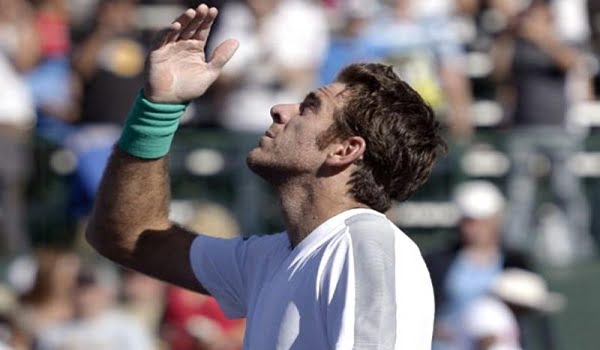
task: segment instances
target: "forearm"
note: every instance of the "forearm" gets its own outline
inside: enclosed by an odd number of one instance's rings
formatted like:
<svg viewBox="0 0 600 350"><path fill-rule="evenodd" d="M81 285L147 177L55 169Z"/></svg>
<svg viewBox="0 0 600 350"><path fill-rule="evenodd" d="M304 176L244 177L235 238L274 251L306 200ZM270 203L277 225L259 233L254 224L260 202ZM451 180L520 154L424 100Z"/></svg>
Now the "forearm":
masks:
<svg viewBox="0 0 600 350"><path fill-rule="evenodd" d="M196 291L207 293L196 279L189 262L188 253L193 240L198 236L170 222L168 218L170 198L170 190L167 166L167 156L177 125L177 121L186 106L177 104L154 104L139 96L134 104L120 139L112 154L104 174L96 199L95 207L86 233L89 243L102 255L124 266L168 282Z"/></svg>
<svg viewBox="0 0 600 350"><path fill-rule="evenodd" d="M469 83L460 70L455 67L443 67L441 71L441 76L444 85L445 91L448 101L448 115L450 126L450 130L458 140L471 137L473 127L471 122L470 109L471 100Z"/></svg>
<svg viewBox="0 0 600 350"><path fill-rule="evenodd" d="M578 61L580 54L578 50L568 45L561 42L555 38L550 38L545 40L541 40L537 42L538 47L553 59L553 60L557 66L566 71L570 70L575 67Z"/></svg>
<svg viewBox="0 0 600 350"><path fill-rule="evenodd" d="M170 197L170 190L166 157L149 160L133 157L116 146L104 174L97 196L93 213L86 232L88 242L102 255L119 264L164 281L198 292L208 294L196 278L189 263L188 252L193 240L198 236L170 222L168 218Z"/></svg>
<svg viewBox="0 0 600 350"><path fill-rule="evenodd" d="M130 155L121 150L116 146L107 166L98 192L94 208L87 232L88 241L100 252L115 260L129 260L135 249L136 243L143 232L149 230L166 230L170 225L168 218L168 208L170 197L170 191L166 157L151 160L137 158Z"/></svg>
<svg viewBox="0 0 600 350"><path fill-rule="evenodd" d="M501 84L505 82L511 77L512 63L514 52L514 43L513 39L507 35L504 35L496 40L496 41L492 47L491 54L493 62L493 66L492 77L496 83Z"/></svg>
<svg viewBox="0 0 600 350"><path fill-rule="evenodd" d="M237 40L227 40L215 49L209 61L205 59L204 47L212 24L218 13L216 9L202 4L195 9L188 9L158 36L148 57L144 89L134 103L118 143L110 159L97 194L95 205L86 233L88 241L99 253L124 266L188 289L206 293L193 272L189 255L191 246L197 235L168 221L170 191L166 157L179 123L188 102L203 95L206 90L218 77L223 66L238 48Z"/></svg>

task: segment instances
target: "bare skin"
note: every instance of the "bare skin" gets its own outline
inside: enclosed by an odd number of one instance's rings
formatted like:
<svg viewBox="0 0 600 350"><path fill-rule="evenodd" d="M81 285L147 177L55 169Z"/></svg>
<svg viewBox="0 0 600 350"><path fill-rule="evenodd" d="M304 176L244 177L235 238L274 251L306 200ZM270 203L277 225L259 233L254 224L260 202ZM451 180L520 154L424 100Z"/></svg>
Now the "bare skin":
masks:
<svg viewBox="0 0 600 350"><path fill-rule="evenodd" d="M295 246L319 225L331 217L350 208L365 207L348 194L348 179L366 148L364 139L356 136L341 140L335 140L324 148L317 147L317 137L333 123L333 110L343 101L344 84L333 84L319 89L311 94L301 103L274 106L270 111L274 122L248 157L249 168L275 186L280 198L283 216L291 244ZM179 286L207 294L195 277L189 262L189 248L196 234L177 226L168 220L170 191L166 157L153 160L145 160L134 157L116 148L108 164L97 196L94 210L86 234L91 245L103 255L122 265ZM218 46L210 59L206 60L204 47L217 11L203 4L195 9L188 9L165 31L148 57L148 71L144 88L145 97L155 102L178 103L200 97L219 76L221 69L233 55L239 44L234 40L227 40Z"/></svg>

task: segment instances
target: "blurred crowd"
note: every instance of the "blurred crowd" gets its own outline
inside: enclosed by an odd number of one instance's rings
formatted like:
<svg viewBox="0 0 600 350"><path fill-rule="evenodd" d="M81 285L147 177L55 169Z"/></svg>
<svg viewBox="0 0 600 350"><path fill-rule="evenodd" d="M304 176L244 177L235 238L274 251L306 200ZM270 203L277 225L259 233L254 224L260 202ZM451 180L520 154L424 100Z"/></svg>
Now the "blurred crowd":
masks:
<svg viewBox="0 0 600 350"><path fill-rule="evenodd" d="M245 320L228 320L213 298L168 285L150 277L129 270L121 269L91 254L89 248L78 246L54 246L39 247L10 261L7 265L3 281L0 285L0 349L80 350L95 349L151 350L156 349L185 350L238 350L242 348ZM235 220L225 208L212 204L197 204L194 212L185 223L189 228L201 232L219 232L219 237L233 237L239 229Z"/></svg>
<svg viewBox="0 0 600 350"><path fill-rule="evenodd" d="M450 162L459 162L453 155L477 147L479 134L488 129L500 130L510 165L503 193L487 181L457 186L454 202L461 214L456 245L427 256L439 306L435 349L518 349L524 346L519 334L528 332L521 316L561 309L560 297L550 293L527 259L531 257L540 174L546 168L555 204L547 207L552 244L565 247L564 264L595 255L590 208L579 177L574 173L571 160L583 147L587 131L572 110L595 101L600 94L600 0L214 0L207 3L220 9L208 50L226 38L237 38L242 45L210 92L189 106L181 127L250 135L263 133L271 121L268 111L273 104L301 100L308 91L334 80L337 71L347 64L360 61L387 62L426 99L446 125L451 146ZM27 229L27 184L38 176L32 148L40 142L57 146L75 160L69 179L68 215L84 223L88 215L107 159L143 79L144 61L155 32L166 25L182 10L198 3L184 0L0 0L0 228L3 256L11 257L0 293L0 342L17 348L64 349L152 349L240 349L243 322L225 320L212 299L191 294L128 271L116 271L101 264L84 248L33 245ZM539 331L549 350L555 345L542 317ZM199 221L217 225L216 234L222 226L213 216ZM537 297L522 296L523 291L537 290ZM252 214L253 205L240 211Z"/></svg>

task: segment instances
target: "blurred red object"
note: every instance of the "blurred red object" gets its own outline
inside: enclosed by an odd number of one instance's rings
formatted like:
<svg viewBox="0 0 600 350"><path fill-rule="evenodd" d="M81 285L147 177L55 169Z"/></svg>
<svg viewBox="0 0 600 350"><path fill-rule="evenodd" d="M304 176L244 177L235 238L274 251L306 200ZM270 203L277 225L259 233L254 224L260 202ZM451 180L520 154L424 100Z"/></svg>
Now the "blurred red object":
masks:
<svg viewBox="0 0 600 350"><path fill-rule="evenodd" d="M42 57L64 57L68 55L70 48L70 42L68 21L66 17L54 12L46 11L39 11L35 20L35 24L40 40Z"/></svg>
<svg viewBox="0 0 600 350"><path fill-rule="evenodd" d="M245 321L241 319L230 320L225 315L214 298L175 287L170 287L167 291L167 302L164 321L164 337L172 350L225 349L241 349ZM203 330L198 329L198 325L211 325Z"/></svg>

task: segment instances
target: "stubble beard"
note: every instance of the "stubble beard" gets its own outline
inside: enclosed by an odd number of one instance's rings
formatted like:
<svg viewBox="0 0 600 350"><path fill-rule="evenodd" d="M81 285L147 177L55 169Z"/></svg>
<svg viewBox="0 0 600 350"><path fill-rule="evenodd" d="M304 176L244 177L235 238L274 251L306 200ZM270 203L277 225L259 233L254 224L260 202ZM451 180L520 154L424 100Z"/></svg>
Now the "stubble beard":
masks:
<svg viewBox="0 0 600 350"><path fill-rule="evenodd" d="M262 178L270 184L276 187L278 187L292 181L296 178L301 177L307 174L307 169L303 168L301 159L297 159L293 160L289 159L290 155L286 155L276 152L265 152L265 150L259 148L255 148L249 152L246 158L246 164L251 171Z"/></svg>
<svg viewBox="0 0 600 350"><path fill-rule="evenodd" d="M285 178L287 178L285 169L272 158L260 154L261 151L258 147L249 152L246 158L246 164L251 171L269 183L275 186L285 181Z"/></svg>

